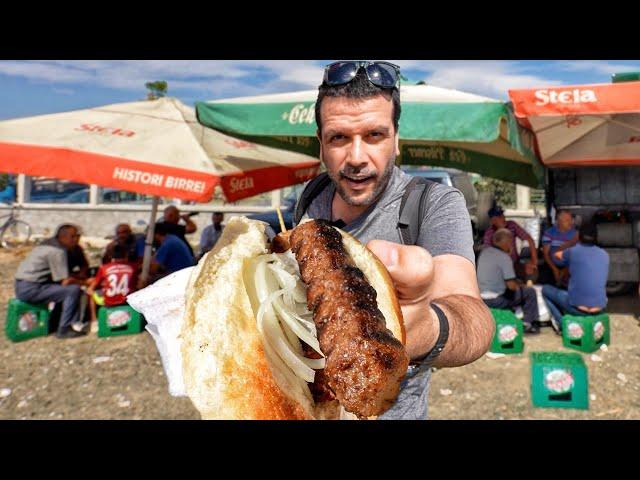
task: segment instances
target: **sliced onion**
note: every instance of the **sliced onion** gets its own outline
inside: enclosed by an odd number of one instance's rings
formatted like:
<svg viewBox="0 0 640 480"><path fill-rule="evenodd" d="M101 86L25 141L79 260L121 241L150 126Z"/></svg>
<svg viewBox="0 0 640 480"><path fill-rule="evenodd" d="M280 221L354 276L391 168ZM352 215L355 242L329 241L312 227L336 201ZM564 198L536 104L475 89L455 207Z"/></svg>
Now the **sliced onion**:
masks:
<svg viewBox="0 0 640 480"><path fill-rule="evenodd" d="M299 277L291 273L280 263L277 262L267 265L275 275L281 287L286 290L288 294L292 295L295 302L306 303L307 299L305 287Z"/></svg>
<svg viewBox="0 0 640 480"><path fill-rule="evenodd" d="M297 386L309 400L313 402L313 398L306 382L297 376L295 374L282 360L277 354L268 342L264 341L263 345L266 355L274 364L279 371L283 372L289 383L293 386Z"/></svg>
<svg viewBox="0 0 640 480"><path fill-rule="evenodd" d="M303 355L302 347L300 343L299 338L287 324L285 321L280 320L280 325L287 339L289 344L296 353Z"/></svg>
<svg viewBox="0 0 640 480"><path fill-rule="evenodd" d="M264 348L278 357L278 365L284 363L291 374L304 382L313 383L315 376L315 369L325 368L326 358L312 359L304 357L300 339L322 355L317 337L317 331L306 304L306 288L300 278L297 263L293 255L289 250L288 254L272 254L262 255L254 261L254 282L259 304L257 315L257 328L270 348ZM310 395L308 386L304 383L304 393Z"/></svg>
<svg viewBox="0 0 640 480"><path fill-rule="evenodd" d="M314 333L312 333L303 327L283 306L283 305L276 300L273 305L280 317L295 334L303 341L317 352L324 356L321 351L316 335L314 335L315 331L315 325L314 328ZM317 368L324 368L324 364L320 367L314 367Z"/></svg>
<svg viewBox="0 0 640 480"><path fill-rule="evenodd" d="M280 296L284 290L279 290L270 294L266 300L260 304L257 316L257 321L259 328L276 352L298 377L310 383L314 382L315 371L306 364L302 355L296 353L288 343L284 333L273 311L273 303L276 297Z"/></svg>

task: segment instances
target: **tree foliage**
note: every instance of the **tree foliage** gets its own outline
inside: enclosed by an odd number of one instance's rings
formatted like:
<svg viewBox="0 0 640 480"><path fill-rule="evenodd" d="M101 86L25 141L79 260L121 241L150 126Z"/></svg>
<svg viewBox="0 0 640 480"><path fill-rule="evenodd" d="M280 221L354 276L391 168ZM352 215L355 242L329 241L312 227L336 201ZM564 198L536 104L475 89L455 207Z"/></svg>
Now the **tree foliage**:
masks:
<svg viewBox="0 0 640 480"><path fill-rule="evenodd" d="M478 191L488 191L493 192L496 203L501 206L512 208L516 206L516 186L515 184L492 178L483 178L475 184Z"/></svg>
<svg viewBox="0 0 640 480"><path fill-rule="evenodd" d="M148 91L147 96L147 100L155 100L159 98L167 96L168 87L168 83L165 81L154 81L145 83L145 87L146 87Z"/></svg>

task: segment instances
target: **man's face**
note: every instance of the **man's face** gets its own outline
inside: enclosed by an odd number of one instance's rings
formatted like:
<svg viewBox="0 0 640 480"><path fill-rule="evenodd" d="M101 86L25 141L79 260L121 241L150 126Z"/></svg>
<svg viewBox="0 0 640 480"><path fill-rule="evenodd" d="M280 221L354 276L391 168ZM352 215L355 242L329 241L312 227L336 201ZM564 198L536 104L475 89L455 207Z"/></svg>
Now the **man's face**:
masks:
<svg viewBox="0 0 640 480"><path fill-rule="evenodd" d="M392 114L393 108L390 96L380 94L366 99L353 99L342 97L324 97L321 108L322 131L318 133L321 147L320 156L330 177L336 186L337 191L346 204L353 206L367 206L374 202L385 189L393 169L395 158L399 155L398 136L394 128Z"/></svg>
<svg viewBox="0 0 640 480"><path fill-rule="evenodd" d="M505 228L506 226L506 220L503 214L499 216L496 216L491 218L491 222L492 226L496 229Z"/></svg>
<svg viewBox="0 0 640 480"><path fill-rule="evenodd" d="M557 220L558 228L562 231L567 231L571 229L573 225L573 219L571 214L567 212L562 212L558 215Z"/></svg>
<svg viewBox="0 0 640 480"><path fill-rule="evenodd" d="M129 226L127 225L119 225L116 231L116 237L118 242L122 244L126 243L131 234L131 230Z"/></svg>
<svg viewBox="0 0 640 480"><path fill-rule="evenodd" d="M224 217L220 214L213 214L212 219L212 220L215 225L220 225L218 224L222 223Z"/></svg>
<svg viewBox="0 0 640 480"><path fill-rule="evenodd" d="M512 246L512 237L508 236L505 236L500 243L496 244L497 247L502 250L506 253L510 255L511 254Z"/></svg>
<svg viewBox="0 0 640 480"><path fill-rule="evenodd" d="M180 221L179 210L175 207L169 207L164 211L164 216L165 222L175 224L176 224Z"/></svg>
<svg viewBox="0 0 640 480"><path fill-rule="evenodd" d="M78 245L80 236L76 228L70 228L65 230L59 235L58 239L59 243L65 247L66 249L70 250L74 248Z"/></svg>

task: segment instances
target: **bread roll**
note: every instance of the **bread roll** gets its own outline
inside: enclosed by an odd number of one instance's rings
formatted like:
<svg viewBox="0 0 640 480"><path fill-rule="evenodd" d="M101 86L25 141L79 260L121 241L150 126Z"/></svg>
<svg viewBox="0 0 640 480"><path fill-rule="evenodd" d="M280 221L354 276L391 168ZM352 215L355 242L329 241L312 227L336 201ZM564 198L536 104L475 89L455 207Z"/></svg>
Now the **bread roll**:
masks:
<svg viewBox="0 0 640 480"><path fill-rule="evenodd" d="M337 401L314 404L306 383L293 375L290 369L276 355L266 355L266 345L257 326L257 313L259 304L251 278L251 260L268 252L268 239L265 231L266 223L234 216L228 223L214 249L202 259L192 274L186 294L185 317L181 334L184 382L187 393L203 419L269 419L282 420L305 419L336 419L345 417ZM405 344L405 331L401 313L392 282L385 267L369 250L348 234L341 232L346 250L377 292L378 307L385 317L386 325L396 338Z"/></svg>

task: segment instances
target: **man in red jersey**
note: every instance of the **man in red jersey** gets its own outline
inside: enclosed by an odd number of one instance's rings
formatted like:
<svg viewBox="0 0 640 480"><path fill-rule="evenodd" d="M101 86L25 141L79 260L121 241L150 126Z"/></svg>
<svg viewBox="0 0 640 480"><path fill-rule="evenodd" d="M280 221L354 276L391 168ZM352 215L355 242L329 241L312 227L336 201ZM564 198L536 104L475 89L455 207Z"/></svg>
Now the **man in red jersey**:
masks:
<svg viewBox="0 0 640 480"><path fill-rule="evenodd" d="M112 258L110 262L102 265L94 278L89 285L87 292L90 298L92 325L95 327L97 305L112 306L122 305L126 303L126 296L135 290L136 280L136 268L128 261L126 249L120 245L116 245L113 250Z"/></svg>

